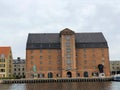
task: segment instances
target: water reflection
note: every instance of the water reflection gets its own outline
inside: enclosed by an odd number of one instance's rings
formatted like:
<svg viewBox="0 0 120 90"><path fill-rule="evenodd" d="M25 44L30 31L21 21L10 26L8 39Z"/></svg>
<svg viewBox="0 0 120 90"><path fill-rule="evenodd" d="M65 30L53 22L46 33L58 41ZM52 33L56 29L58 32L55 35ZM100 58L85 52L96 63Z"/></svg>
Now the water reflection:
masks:
<svg viewBox="0 0 120 90"><path fill-rule="evenodd" d="M45 83L31 84L0 84L0 90L120 90L120 83L118 82L74 82L70 83Z"/></svg>
<svg viewBox="0 0 120 90"><path fill-rule="evenodd" d="M13 84L9 90L26 90L26 85L24 84Z"/></svg>
<svg viewBox="0 0 120 90"><path fill-rule="evenodd" d="M49 83L35 84L36 85L33 84L29 85L28 83L26 86L26 90L89 90L87 89L92 90L110 90L111 82L105 82L101 83L97 82L96 83L86 82L80 82L78 83L74 82L72 83Z"/></svg>
<svg viewBox="0 0 120 90"><path fill-rule="evenodd" d="M0 90L10 90L10 87L13 85L9 84L4 85L6 84L4 84L0 84Z"/></svg>

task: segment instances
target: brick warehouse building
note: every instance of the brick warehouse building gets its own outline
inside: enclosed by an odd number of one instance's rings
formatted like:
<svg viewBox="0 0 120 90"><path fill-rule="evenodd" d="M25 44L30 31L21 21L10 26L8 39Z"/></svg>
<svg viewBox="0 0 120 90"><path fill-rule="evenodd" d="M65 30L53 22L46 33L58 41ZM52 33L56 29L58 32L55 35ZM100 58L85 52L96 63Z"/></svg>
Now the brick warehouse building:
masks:
<svg viewBox="0 0 120 90"><path fill-rule="evenodd" d="M104 37L102 33L76 33L73 31L67 28L66 28L59 33L32 33L28 35L28 38L26 48L26 78L52 78L63 77L61 78L70 77L87 77L98 76L100 72L98 66L101 65L105 68L103 68L103 74L104 72L105 76L110 76L110 75L109 54L107 42Z"/></svg>

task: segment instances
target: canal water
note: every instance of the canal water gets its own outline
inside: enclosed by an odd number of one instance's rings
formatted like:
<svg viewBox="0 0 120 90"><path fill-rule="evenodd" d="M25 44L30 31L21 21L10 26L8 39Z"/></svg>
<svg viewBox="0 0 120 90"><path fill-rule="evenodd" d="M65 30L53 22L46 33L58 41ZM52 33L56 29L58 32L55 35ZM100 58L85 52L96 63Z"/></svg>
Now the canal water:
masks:
<svg viewBox="0 0 120 90"><path fill-rule="evenodd" d="M0 90L120 90L120 82L69 82L71 83L66 82L64 83L44 83L28 84L0 84Z"/></svg>

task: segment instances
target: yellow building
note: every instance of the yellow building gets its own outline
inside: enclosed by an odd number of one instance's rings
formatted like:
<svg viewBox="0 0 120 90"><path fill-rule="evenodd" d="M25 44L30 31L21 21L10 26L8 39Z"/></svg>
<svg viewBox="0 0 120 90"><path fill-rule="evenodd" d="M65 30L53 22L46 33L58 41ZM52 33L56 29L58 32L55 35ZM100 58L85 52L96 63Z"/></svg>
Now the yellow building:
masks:
<svg viewBox="0 0 120 90"><path fill-rule="evenodd" d="M3 77L11 77L12 73L12 63L13 57L12 56L11 47L0 47L0 78Z"/></svg>

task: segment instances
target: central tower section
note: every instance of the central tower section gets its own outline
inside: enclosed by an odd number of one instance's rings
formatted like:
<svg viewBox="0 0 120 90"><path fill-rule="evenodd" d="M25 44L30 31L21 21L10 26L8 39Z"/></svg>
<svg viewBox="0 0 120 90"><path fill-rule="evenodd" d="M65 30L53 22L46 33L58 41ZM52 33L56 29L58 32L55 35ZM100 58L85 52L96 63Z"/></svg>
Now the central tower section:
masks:
<svg viewBox="0 0 120 90"><path fill-rule="evenodd" d="M71 30L67 28L63 30L60 32L61 45L62 57L62 77L76 77L76 56L75 41L75 33Z"/></svg>

